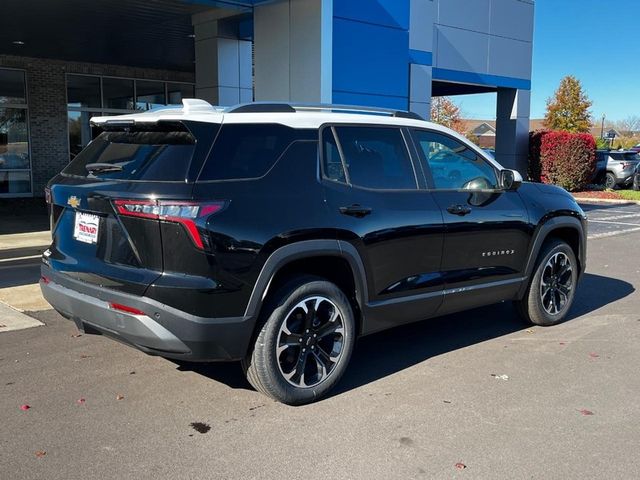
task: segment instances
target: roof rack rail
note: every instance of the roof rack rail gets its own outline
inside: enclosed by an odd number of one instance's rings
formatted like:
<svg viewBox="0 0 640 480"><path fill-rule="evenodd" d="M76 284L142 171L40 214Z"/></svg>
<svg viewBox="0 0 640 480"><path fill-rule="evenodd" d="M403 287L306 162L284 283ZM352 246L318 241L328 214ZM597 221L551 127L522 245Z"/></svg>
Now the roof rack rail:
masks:
<svg viewBox="0 0 640 480"><path fill-rule="evenodd" d="M420 115L414 112L405 111L376 107L346 105L338 104L308 104L255 102L242 104L230 107L224 112L229 113L294 113L298 111L326 111L348 113L361 114L386 115L394 117L420 120L424 120Z"/></svg>

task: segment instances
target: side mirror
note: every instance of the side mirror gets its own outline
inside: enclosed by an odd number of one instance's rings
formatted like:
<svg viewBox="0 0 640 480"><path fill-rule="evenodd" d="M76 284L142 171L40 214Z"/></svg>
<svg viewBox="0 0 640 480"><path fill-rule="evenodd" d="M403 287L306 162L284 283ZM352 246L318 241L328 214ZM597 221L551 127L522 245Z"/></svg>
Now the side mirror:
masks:
<svg viewBox="0 0 640 480"><path fill-rule="evenodd" d="M520 173L515 170L505 169L500 172L500 185L503 190L508 191L514 191L518 189L522 183L523 179Z"/></svg>

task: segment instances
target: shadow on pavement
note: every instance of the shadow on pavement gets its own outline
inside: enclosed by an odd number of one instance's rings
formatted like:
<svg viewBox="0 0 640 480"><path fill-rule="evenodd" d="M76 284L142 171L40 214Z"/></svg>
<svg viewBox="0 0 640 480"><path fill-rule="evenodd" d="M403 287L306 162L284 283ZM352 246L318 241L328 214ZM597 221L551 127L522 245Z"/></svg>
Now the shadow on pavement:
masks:
<svg viewBox="0 0 640 480"><path fill-rule="evenodd" d="M435 356L510 334L529 327L520 319L510 301L399 327L362 338L358 341L346 374L329 396L337 395L396 373ZM569 316L569 321L598 309L627 296L636 291L631 284L621 280L586 273L581 281L575 301ZM251 389L238 364L195 364L179 363L179 369L195 372L234 388Z"/></svg>
<svg viewBox="0 0 640 480"><path fill-rule="evenodd" d="M638 206L635 202L621 203L587 203L579 202L580 206L587 214L590 212L604 210L625 208L634 206Z"/></svg>

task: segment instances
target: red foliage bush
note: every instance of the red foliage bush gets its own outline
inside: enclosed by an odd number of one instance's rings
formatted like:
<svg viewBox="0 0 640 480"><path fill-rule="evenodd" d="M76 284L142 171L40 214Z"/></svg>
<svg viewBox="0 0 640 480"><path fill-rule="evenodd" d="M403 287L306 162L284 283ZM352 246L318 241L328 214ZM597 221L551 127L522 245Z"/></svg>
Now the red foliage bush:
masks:
<svg viewBox="0 0 640 480"><path fill-rule="evenodd" d="M569 191L574 191L582 189L589 183L595 173L596 163L596 146L594 138L589 134L577 134L560 131L540 131L530 134L530 149L529 175L532 180L555 184L564 188Z"/></svg>
<svg viewBox="0 0 640 480"><path fill-rule="evenodd" d="M536 182L541 182L541 171L540 154L542 138L549 130L537 130L529 133L529 150L528 175L528 180Z"/></svg>

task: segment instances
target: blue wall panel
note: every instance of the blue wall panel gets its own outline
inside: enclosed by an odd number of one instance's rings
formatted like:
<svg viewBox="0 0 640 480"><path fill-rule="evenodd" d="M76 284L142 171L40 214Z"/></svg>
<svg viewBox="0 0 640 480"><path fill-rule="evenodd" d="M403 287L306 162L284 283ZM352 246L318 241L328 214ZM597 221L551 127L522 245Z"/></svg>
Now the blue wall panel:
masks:
<svg viewBox="0 0 640 480"><path fill-rule="evenodd" d="M348 92L365 95L378 95L396 97L403 99L405 109L408 104L409 73L408 58L408 31L334 17L333 30L333 79L334 101L336 97L336 92Z"/></svg>
<svg viewBox="0 0 640 480"><path fill-rule="evenodd" d="M347 105L369 106L401 110L408 110L408 99L404 97L400 97L364 94L338 91L334 90L332 103L336 104Z"/></svg>
<svg viewBox="0 0 640 480"><path fill-rule="evenodd" d="M406 30L409 30L409 0L334 0L334 17L337 17L354 20Z"/></svg>

